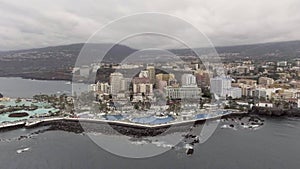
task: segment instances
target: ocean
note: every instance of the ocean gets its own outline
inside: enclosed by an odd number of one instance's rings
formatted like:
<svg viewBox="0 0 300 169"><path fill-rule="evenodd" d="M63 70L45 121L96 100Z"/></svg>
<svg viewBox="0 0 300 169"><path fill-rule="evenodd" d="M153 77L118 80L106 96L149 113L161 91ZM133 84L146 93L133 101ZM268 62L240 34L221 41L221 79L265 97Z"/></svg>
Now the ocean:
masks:
<svg viewBox="0 0 300 169"><path fill-rule="evenodd" d="M187 155L182 149L171 149L159 155L147 158L129 158L116 155L103 149L93 142L88 136L84 134L55 130L45 131L38 134L29 134L44 128L26 129L19 129L0 133L0 168L7 169L71 169L81 169L85 168L92 169L151 169L155 168L166 169L172 168L173 169L220 169L264 169L268 168L277 169L287 168L292 169L298 169L300 165L299 155L300 151L300 119L290 118L279 119L277 118L267 118L264 125L257 130L241 129L234 130L229 128L223 129L219 126L212 136L204 144L195 144L193 155ZM21 153L16 152L27 147L29 149ZM20 140L20 136L25 136L31 136ZM133 144L138 148L141 144ZM115 135L115 139L120 138Z"/></svg>
<svg viewBox="0 0 300 169"><path fill-rule="evenodd" d="M300 153L300 118L279 118L261 117L265 120L263 125L258 129L234 128L222 128L223 122L221 122L213 134L206 142L194 144L193 154L188 155L183 147L175 145L171 148L163 142L158 143L148 142L145 140L136 140L113 135L106 136L100 133L101 137L107 139L117 140L113 142L106 142L115 152L129 147L132 154L138 149L147 147L147 144L152 144L167 149L167 150L154 156L142 158L132 158L119 155L95 143L87 133L79 133L57 130L46 130L48 127L40 127L29 129L24 128L0 132L0 169L149 169L237 169L281 169L285 168L294 169L298 169L300 165L299 155ZM57 91L67 91L71 92L71 85L67 84L63 81L44 81L14 78L0 78L0 93L10 97L32 97L37 91L43 93L57 93ZM171 139L174 137L170 134L164 137ZM150 148L146 151L151 151L151 145Z"/></svg>

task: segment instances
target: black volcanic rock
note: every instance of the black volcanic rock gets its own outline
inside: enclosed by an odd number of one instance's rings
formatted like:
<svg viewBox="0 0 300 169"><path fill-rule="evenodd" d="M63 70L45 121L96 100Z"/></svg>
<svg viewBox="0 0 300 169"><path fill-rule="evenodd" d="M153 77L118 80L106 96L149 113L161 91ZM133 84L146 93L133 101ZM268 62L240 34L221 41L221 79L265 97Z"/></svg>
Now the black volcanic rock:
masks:
<svg viewBox="0 0 300 169"><path fill-rule="evenodd" d="M3 98L3 96L0 92L0 98Z"/></svg>
<svg viewBox="0 0 300 169"><path fill-rule="evenodd" d="M24 117L29 116L29 114L25 112L21 112L19 113L13 113L9 114L8 118L9 117Z"/></svg>
<svg viewBox="0 0 300 169"><path fill-rule="evenodd" d="M264 107L255 107L255 106L248 112L251 114L255 114L269 116L274 116L279 117L283 116L296 117L300 117L300 110L299 108L287 109L272 108Z"/></svg>

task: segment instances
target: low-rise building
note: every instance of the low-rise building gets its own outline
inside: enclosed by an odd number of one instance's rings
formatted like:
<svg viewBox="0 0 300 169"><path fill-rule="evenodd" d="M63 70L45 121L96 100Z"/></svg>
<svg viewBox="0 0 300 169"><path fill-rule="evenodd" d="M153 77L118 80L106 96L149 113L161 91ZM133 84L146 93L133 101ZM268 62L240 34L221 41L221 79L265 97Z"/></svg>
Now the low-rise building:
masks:
<svg viewBox="0 0 300 169"><path fill-rule="evenodd" d="M135 77L133 80L133 94L136 95L144 95L148 96L153 95L153 85L150 80L149 78L143 78Z"/></svg>
<svg viewBox="0 0 300 169"><path fill-rule="evenodd" d="M201 92L201 88L199 88L196 86L190 86L176 87L168 86L166 87L165 88L165 95L170 99L198 99L200 98L202 93Z"/></svg>
<svg viewBox="0 0 300 169"><path fill-rule="evenodd" d="M257 85L257 81L256 80L248 79L238 79L237 83L241 83L252 86L256 86Z"/></svg>
<svg viewBox="0 0 300 169"><path fill-rule="evenodd" d="M258 81L260 85L265 85L265 86L274 84L274 79L267 77L260 77Z"/></svg>
<svg viewBox="0 0 300 169"><path fill-rule="evenodd" d="M260 107L267 107L272 108L273 107L273 103L267 102L258 102L260 103L256 103L255 106Z"/></svg>

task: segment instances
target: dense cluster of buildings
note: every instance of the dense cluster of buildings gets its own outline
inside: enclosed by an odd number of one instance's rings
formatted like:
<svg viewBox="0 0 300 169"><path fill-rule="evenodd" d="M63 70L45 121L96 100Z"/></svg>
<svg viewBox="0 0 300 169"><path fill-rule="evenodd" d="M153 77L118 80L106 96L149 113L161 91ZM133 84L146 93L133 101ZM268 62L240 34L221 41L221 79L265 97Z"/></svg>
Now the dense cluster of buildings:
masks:
<svg viewBox="0 0 300 169"><path fill-rule="evenodd" d="M239 100L243 101L247 101L251 100L256 106L273 107L299 107L300 91L299 85L300 83L300 64L299 59L288 61L281 61L273 62L275 61L258 62L256 63L250 60L244 61L239 61L225 64L226 69L233 79L232 80L232 86L240 88L241 92L241 97ZM245 68L241 71L241 67Z"/></svg>
<svg viewBox="0 0 300 169"><path fill-rule="evenodd" d="M200 82L193 73L183 73L178 81L173 73L156 73L155 66L148 66L143 70L139 71L137 75L133 77L124 77L124 73L116 72L110 74L109 82L102 82L98 81L97 83L90 86L90 90L97 92L97 94L102 95L109 95L116 100L128 99L129 97L132 102L144 101L146 100L150 101L155 99L155 94L162 94L167 99L199 99L201 96L201 89L196 82ZM202 75L197 77L202 78Z"/></svg>
<svg viewBox="0 0 300 169"><path fill-rule="evenodd" d="M291 62L284 61L255 63L250 60L245 60L226 63L223 64L225 73L221 75L215 75L213 70L207 70L202 68L200 63L191 62L180 67L175 63L168 63L164 65L159 64L159 68L154 64L150 66L141 64L123 65L114 66L115 71L109 75L109 81L99 81L95 84L91 85L91 90L95 91L98 95L107 95L116 100L128 100L135 102L155 101L159 96L166 100L200 100L208 95L204 95L204 91L209 92L210 97L218 96L222 100L227 100L232 99L243 104L251 104L259 106L265 106L272 107L280 105L284 102L285 106L298 106L300 102L300 60L295 60ZM139 70L135 76L129 77L121 71L123 69ZM170 73L161 71L160 68L171 70ZM86 73L85 67L82 74Z"/></svg>

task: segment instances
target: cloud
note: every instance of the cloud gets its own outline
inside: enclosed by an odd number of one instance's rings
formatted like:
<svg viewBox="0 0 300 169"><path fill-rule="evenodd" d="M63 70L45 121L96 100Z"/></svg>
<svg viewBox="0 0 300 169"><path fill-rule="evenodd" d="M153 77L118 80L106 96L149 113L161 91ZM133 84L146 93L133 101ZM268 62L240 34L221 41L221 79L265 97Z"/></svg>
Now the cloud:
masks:
<svg viewBox="0 0 300 169"><path fill-rule="evenodd" d="M195 26L201 31L217 46L224 45L233 45L251 43L256 43L273 41L294 40L300 39L300 16L298 13L300 9L300 2L296 0L277 1L271 0L232 0L228 1L222 0L187 0L183 1L165 0L153 0L149 1L131 0L79 0L75 1L71 0L54 0L50 1L30 0L17 0L13 1L7 0L0 1L0 50L6 50L28 48L84 42L97 30L111 21L124 16L142 12L160 12L170 14L183 19ZM189 34L188 29L168 25L168 23L161 23L160 28L167 28L169 31ZM119 29L125 32L133 27L124 25ZM135 23L135 27L142 26L154 27L158 25L146 25ZM140 37L139 44L143 43ZM107 36L114 36L113 33Z"/></svg>

